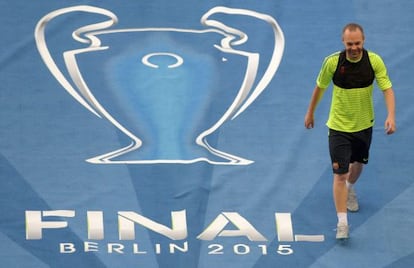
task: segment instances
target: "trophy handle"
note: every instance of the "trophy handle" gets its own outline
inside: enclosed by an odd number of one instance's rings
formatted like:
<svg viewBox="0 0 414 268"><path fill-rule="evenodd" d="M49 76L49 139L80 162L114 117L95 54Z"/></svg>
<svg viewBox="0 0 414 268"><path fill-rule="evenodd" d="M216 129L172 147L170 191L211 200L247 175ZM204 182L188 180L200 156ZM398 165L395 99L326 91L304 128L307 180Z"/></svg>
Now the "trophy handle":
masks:
<svg viewBox="0 0 414 268"><path fill-rule="evenodd" d="M118 20L115 14L105 9L84 5L76 6L59 9L51 12L44 16L37 24L34 33L37 48L44 62L52 74L55 78L67 92L86 108L99 117L101 116L95 106L93 102L82 96L69 81L60 70L50 53L46 42L45 33L45 29L48 22L61 15L74 12L83 12L103 15L109 18L109 20L84 26L76 30L72 33L72 37L79 42L89 44L88 50L95 50L106 49L106 47L102 47L99 39L92 35L88 34L88 32L105 29L110 27L117 23ZM75 83L77 81L71 81Z"/></svg>
<svg viewBox="0 0 414 268"><path fill-rule="evenodd" d="M220 13L234 15L243 15L252 17L267 22L273 29L274 46L269 64L266 69L262 77L260 78L252 92L245 92L240 99L237 104L231 112L232 119L236 118L239 115L263 92L271 81L279 66L283 55L284 47L285 43L283 31L275 19L269 15L249 10L224 7L220 6L211 9L201 17L201 22L203 25L217 28L229 34L228 36L221 41L221 48L223 49L234 50L232 46L240 45L246 42L248 38L244 32L228 26L219 21L210 19L212 15ZM259 61L259 56L257 55L254 60ZM248 81L253 84L254 81Z"/></svg>

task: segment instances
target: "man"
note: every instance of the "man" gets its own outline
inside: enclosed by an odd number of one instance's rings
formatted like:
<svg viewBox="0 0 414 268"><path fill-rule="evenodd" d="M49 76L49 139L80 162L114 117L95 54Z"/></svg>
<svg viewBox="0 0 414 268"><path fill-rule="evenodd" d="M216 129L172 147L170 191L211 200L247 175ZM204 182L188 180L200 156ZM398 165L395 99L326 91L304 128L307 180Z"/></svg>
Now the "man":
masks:
<svg viewBox="0 0 414 268"><path fill-rule="evenodd" d="M341 52L337 52L325 58L316 83L304 121L305 127L309 129L314 127L314 112L325 91L332 80L333 90L331 107L327 124L329 131L329 148L332 164L333 174L333 196L338 218L336 238L341 240L349 237L347 210L357 212L359 207L353 186L358 179L363 169L363 165L368 163L369 152L374 122L373 95L373 81L376 80L378 87L382 90L388 115L385 121L385 134L392 134L396 131L395 118L395 100L391 82L388 76L386 68L380 56L373 52L365 50L363 46L365 39L363 29L359 24L351 23L343 27L342 38L345 50Z"/></svg>

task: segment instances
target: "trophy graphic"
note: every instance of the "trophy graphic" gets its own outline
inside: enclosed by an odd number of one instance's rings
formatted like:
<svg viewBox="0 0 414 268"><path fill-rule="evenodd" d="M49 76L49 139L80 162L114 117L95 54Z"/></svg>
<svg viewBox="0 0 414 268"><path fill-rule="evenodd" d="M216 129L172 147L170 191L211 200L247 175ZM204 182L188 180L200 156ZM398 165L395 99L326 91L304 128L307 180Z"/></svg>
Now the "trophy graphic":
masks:
<svg viewBox="0 0 414 268"><path fill-rule="evenodd" d="M102 8L82 5L55 10L44 16L38 23L35 30L35 38L38 50L44 62L52 74L65 90L77 101L96 116L106 119L130 139L131 143L119 149L87 159L90 163L109 164L192 163L202 161L218 165L247 165L253 161L222 151L209 144L207 137L213 135L226 121L236 118L257 98L270 82L277 70L282 58L284 47L283 33L277 22L271 16L248 10L223 7L214 7L204 14L200 20L205 29L157 28L131 28L117 29L113 27L118 21L117 16L110 11ZM63 57L66 69L61 71L48 47L46 40L46 27L50 21L61 15L74 12L81 12L104 16L106 20L97 23L89 24L75 30L72 35L75 41L86 44L84 48L65 51ZM211 18L216 14L247 16L267 23L272 29L273 35L271 39L273 47L262 77L257 77L261 61L260 54L236 49L247 41L248 36L243 32Z"/></svg>

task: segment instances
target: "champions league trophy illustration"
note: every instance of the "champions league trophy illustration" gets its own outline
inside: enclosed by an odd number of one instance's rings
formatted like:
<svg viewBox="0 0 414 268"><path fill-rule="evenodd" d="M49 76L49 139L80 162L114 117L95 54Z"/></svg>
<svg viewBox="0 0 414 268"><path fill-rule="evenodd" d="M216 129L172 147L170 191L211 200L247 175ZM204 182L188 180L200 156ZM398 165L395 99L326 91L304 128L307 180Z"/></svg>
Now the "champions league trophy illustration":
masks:
<svg viewBox="0 0 414 268"><path fill-rule="evenodd" d="M277 70L282 58L284 47L283 33L277 22L270 16L249 10L223 7L214 7L203 15L200 20L205 29L155 28L131 28L117 29L113 27L118 21L117 16L107 9L82 5L55 10L44 16L38 23L35 30L35 38L38 50L45 64L60 85L77 101L96 116L106 119L131 140L129 145L111 152L88 159L90 163L103 164L191 163L202 161L219 165L247 165L253 161L221 151L209 144L207 137L215 133L226 121L236 118L257 98L270 82ZM46 28L49 22L62 15L75 12L81 12L105 17L104 21L86 25L73 31L72 37L76 41L84 44L87 47L64 51L63 57L66 70L61 70L55 60L56 56L51 53L46 41ZM247 41L248 36L243 32L211 18L217 14L235 16L245 16L266 22L272 29L273 35L269 39L269 43L273 46L269 58L261 59L259 54L236 49ZM268 64L261 77L256 77L262 60Z"/></svg>

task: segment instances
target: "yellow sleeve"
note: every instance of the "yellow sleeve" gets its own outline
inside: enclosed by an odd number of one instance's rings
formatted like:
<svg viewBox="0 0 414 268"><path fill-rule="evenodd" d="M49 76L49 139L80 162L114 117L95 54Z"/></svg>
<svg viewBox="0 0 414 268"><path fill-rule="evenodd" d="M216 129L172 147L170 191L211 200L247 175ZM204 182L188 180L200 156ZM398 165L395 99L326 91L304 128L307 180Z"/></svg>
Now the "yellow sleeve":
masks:
<svg viewBox="0 0 414 268"><path fill-rule="evenodd" d="M377 54L373 52L369 52L369 56L372 68L373 68L375 75L376 81L378 86L381 90L385 90L390 88L392 87L392 83L388 75L386 67L381 57Z"/></svg>
<svg viewBox="0 0 414 268"><path fill-rule="evenodd" d="M330 84L332 80L334 74L336 70L339 58L339 53L341 52L337 52L325 58L317 78L316 83L317 86L322 89L326 89Z"/></svg>

